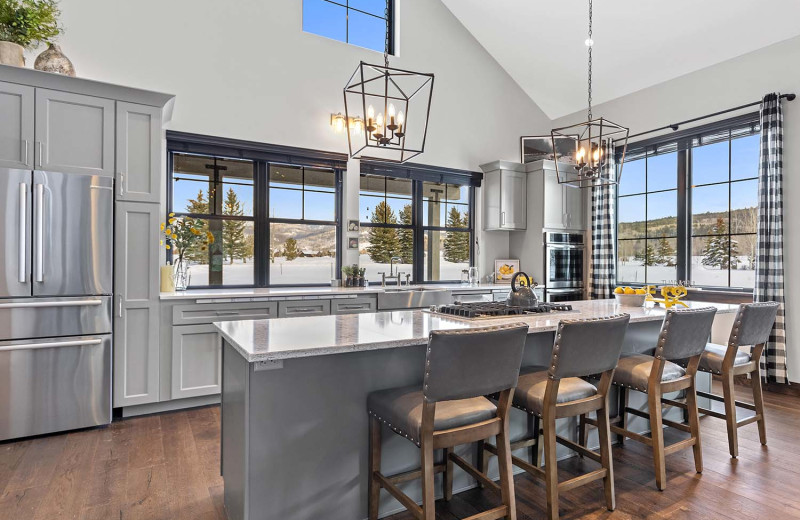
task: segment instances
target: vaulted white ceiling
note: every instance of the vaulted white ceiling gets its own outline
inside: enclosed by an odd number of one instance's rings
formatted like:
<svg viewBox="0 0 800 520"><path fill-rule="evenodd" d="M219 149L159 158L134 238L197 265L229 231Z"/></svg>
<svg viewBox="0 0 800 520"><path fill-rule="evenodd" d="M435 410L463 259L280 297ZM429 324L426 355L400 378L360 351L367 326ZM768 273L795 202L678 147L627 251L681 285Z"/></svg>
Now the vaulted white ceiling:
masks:
<svg viewBox="0 0 800 520"><path fill-rule="evenodd" d="M800 0L594 0L593 98L595 105L747 53L800 34ZM588 20L588 0L441 0L449 9L550 118L554 119L587 108L587 48L585 44ZM800 67L800 55L796 63L786 63L787 67ZM731 88L735 88L735 78L731 78Z"/></svg>

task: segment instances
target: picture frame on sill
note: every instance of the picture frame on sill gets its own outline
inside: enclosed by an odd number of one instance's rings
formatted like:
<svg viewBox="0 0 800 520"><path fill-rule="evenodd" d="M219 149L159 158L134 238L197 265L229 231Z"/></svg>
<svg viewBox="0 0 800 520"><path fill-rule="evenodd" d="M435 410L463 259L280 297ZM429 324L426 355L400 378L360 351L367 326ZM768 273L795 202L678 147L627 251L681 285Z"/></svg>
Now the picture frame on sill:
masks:
<svg viewBox="0 0 800 520"><path fill-rule="evenodd" d="M520 271L520 259L496 259L494 265L494 283L499 284L510 284L514 275Z"/></svg>
<svg viewBox="0 0 800 520"><path fill-rule="evenodd" d="M358 250L359 248L359 238L355 237L350 237L352 238L348 238L348 249L351 250Z"/></svg>
<svg viewBox="0 0 800 520"><path fill-rule="evenodd" d="M527 163L543 160L556 160L561 163L574 164L577 150L577 143L578 136L556 136L556 151L553 150L553 138L549 135L529 136L522 136L520 139L520 162Z"/></svg>
<svg viewBox="0 0 800 520"><path fill-rule="evenodd" d="M352 232L356 233L360 232L360 224L359 220L348 220L347 223L347 232Z"/></svg>

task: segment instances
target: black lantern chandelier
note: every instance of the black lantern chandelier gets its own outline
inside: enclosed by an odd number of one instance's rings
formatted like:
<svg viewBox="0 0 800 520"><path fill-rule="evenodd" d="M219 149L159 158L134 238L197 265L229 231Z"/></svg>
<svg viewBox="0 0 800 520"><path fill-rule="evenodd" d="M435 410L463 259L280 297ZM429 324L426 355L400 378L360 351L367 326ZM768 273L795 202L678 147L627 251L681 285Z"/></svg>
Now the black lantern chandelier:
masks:
<svg viewBox="0 0 800 520"><path fill-rule="evenodd" d="M581 188L617 184L622 171L629 133L629 129L603 118L594 119L592 111L592 50L594 43L592 39L592 0L589 0L589 14L588 37L585 41L588 51L588 121L569 126L553 129L551 135L553 150L562 149L565 138L574 142L574 156L562 158L561 161L575 164L559 164L559 158L555 163L559 183ZM621 153L617 154L615 148L615 142L620 142ZM615 155L620 157L619 163L615 164ZM558 142L563 144L557 147Z"/></svg>
<svg viewBox="0 0 800 520"><path fill-rule="evenodd" d="M434 78L433 73L421 73L389 67L389 50L390 32L389 0L387 0L385 9L386 29L384 57L384 65L369 64L361 61L344 88L345 121L356 120L363 121L363 132L347 124L349 154L351 158L366 158L403 163L422 153L424 149L427 132Z"/></svg>

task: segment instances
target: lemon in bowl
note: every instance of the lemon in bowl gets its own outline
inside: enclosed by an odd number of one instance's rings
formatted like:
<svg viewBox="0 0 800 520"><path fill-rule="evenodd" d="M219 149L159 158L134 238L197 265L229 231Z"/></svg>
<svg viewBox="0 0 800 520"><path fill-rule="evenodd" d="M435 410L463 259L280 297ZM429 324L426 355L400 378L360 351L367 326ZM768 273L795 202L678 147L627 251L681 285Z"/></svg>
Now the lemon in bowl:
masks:
<svg viewBox="0 0 800 520"><path fill-rule="evenodd" d="M638 290L631 287L618 287L614 290L616 302L620 305L626 307L642 307L644 304L647 296L645 290L640 288Z"/></svg>

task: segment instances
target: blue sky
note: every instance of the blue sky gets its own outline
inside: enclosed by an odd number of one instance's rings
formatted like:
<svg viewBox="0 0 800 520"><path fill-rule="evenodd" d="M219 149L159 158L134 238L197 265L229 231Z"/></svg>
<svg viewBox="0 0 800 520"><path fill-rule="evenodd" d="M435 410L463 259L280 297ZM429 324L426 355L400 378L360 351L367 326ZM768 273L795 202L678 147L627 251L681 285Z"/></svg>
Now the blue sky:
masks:
<svg viewBox="0 0 800 520"><path fill-rule="evenodd" d="M385 45L385 30L386 26L384 18L385 0L303 0L303 30L307 32L368 48L382 53ZM346 5L351 7L348 15Z"/></svg>
<svg viewBox="0 0 800 520"><path fill-rule="evenodd" d="M730 151L728 141L694 148L692 152L692 177L694 185L692 196L692 213L728 211L728 185L704 186L700 184L728 181L728 155L731 157L731 180L752 178L758 175L759 135L730 140ZM672 189L677 187L677 152L624 163L619 189L621 195L645 192L645 185L650 191ZM648 219L677 215L677 192L671 191L648 195ZM757 206L757 180L748 180L730 183L731 209ZM636 222L644 219L645 196L620 198L619 222ZM647 175L645 180L645 164L647 160Z"/></svg>

